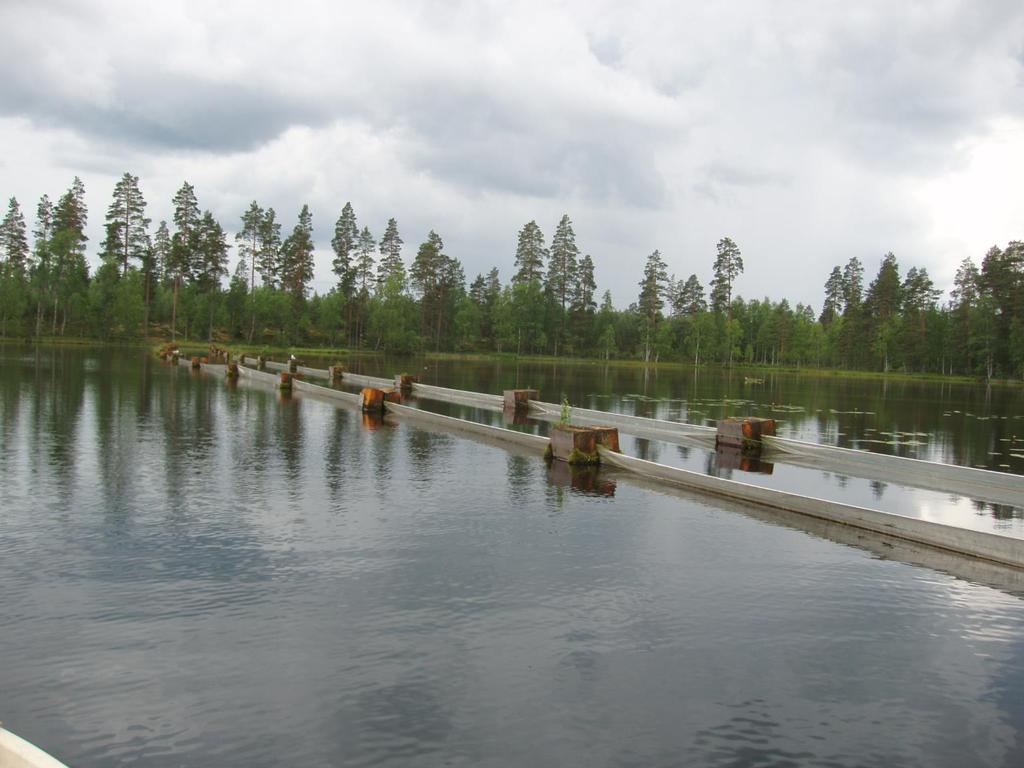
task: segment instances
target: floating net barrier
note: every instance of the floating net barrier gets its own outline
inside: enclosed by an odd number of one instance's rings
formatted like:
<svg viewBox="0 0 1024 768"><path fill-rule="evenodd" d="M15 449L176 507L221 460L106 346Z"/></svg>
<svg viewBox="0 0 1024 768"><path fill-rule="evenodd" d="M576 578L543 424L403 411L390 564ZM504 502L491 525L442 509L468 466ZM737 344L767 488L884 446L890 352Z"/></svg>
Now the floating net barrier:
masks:
<svg viewBox="0 0 1024 768"><path fill-rule="evenodd" d="M837 474L887 482L1012 506L1024 505L1024 476L971 467L914 459L776 437L766 437L762 460L833 472ZM581 426L597 424L616 427L624 433L638 437L714 450L716 429L712 427L583 408L571 407L570 423ZM501 412L504 404L502 396L414 383L411 392L418 397ZM556 423L561 418L561 405L531 400L528 417ZM342 380L353 385L381 388L394 387L394 380L344 372ZM319 378L328 378L329 372L323 369L299 369Z"/></svg>
<svg viewBox="0 0 1024 768"><path fill-rule="evenodd" d="M857 506L764 487L661 464L610 451L602 446L598 448L603 464L640 478L759 507L765 515L774 510L795 514L877 535L901 540L1018 569L1024 569L1024 540L937 523ZM500 445L513 445L541 454L549 444L548 438L422 410L414 407L388 403L385 410L388 416L422 427L480 437ZM358 395L295 379L292 384L298 392L354 408L360 407L361 399ZM276 384L278 376L240 367L244 379Z"/></svg>
<svg viewBox="0 0 1024 768"><path fill-rule="evenodd" d="M783 510L842 524L863 530L909 540L941 549L1024 569L1024 540L924 520L745 483L660 464L610 451L599 445L602 462L637 474L717 496Z"/></svg>

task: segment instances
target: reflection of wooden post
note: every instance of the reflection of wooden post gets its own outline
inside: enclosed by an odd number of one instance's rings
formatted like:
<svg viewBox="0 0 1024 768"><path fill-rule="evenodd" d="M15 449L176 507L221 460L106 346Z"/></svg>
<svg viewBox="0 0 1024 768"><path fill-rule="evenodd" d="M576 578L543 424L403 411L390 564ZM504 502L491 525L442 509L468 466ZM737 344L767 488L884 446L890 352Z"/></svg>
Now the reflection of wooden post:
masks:
<svg viewBox="0 0 1024 768"><path fill-rule="evenodd" d="M395 386L401 390L404 395L411 392L413 385L416 381L415 377L406 373L402 373L395 376Z"/></svg>
<svg viewBox="0 0 1024 768"><path fill-rule="evenodd" d="M279 385L279 389L283 391L291 391L292 389L293 377L291 373L285 372L280 372Z"/></svg>
<svg viewBox="0 0 1024 768"><path fill-rule="evenodd" d="M504 390L504 408L524 412L529 411L529 399L537 400L539 396L538 390L533 389Z"/></svg>
<svg viewBox="0 0 1024 768"><path fill-rule="evenodd" d="M332 385L336 386L341 384L343 379L343 367L339 365L335 365L328 368L329 380Z"/></svg>
<svg viewBox="0 0 1024 768"><path fill-rule="evenodd" d="M368 387L361 390L362 407L362 411L367 412L381 413L384 409L385 394L383 390Z"/></svg>
<svg viewBox="0 0 1024 768"><path fill-rule="evenodd" d="M191 365L192 369L199 369L201 364L199 356L193 356L191 359Z"/></svg>

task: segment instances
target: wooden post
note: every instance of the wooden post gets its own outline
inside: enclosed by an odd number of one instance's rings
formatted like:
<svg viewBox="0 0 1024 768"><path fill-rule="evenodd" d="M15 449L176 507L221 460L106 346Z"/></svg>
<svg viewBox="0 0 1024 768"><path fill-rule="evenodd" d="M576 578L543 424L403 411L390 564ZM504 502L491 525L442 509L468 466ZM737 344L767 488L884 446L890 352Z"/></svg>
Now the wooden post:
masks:
<svg viewBox="0 0 1024 768"><path fill-rule="evenodd" d="M335 365L328 368L329 378L331 385L336 386L340 385L343 380L343 367L339 365Z"/></svg>
<svg viewBox="0 0 1024 768"><path fill-rule="evenodd" d="M289 358L288 369L289 373L293 374L297 373L298 361L293 358Z"/></svg>
<svg viewBox="0 0 1024 768"><path fill-rule="evenodd" d="M762 437L775 435L775 423L774 419L755 417L730 417L718 421L716 436L716 445L725 445L737 447L750 455L759 455L762 448Z"/></svg>
<svg viewBox="0 0 1024 768"><path fill-rule="evenodd" d="M380 389L367 387L361 390L361 395L362 403L361 407L363 412L380 413L384 412L385 392Z"/></svg>
<svg viewBox="0 0 1024 768"><path fill-rule="evenodd" d="M261 355L257 357L257 362L256 364L257 370L264 371L265 369L265 358Z"/></svg>
<svg viewBox="0 0 1024 768"><path fill-rule="evenodd" d="M238 364L232 362L228 362L226 368L226 372L227 378L232 379L237 379L239 375Z"/></svg>
<svg viewBox="0 0 1024 768"><path fill-rule="evenodd" d="M597 446L601 445L619 453L618 429L613 427L591 426L584 427L561 424L556 424L550 431L550 458L561 460L573 465L592 465L601 463Z"/></svg>
<svg viewBox="0 0 1024 768"><path fill-rule="evenodd" d="M401 390L404 395L412 391L413 384L417 381L415 377L406 373L402 373L395 376L395 386Z"/></svg>
<svg viewBox="0 0 1024 768"><path fill-rule="evenodd" d="M536 400L540 397L538 391L534 389L516 389L512 390L505 390L503 394L504 398L504 408L525 412L529 410L529 400Z"/></svg>
<svg viewBox="0 0 1024 768"><path fill-rule="evenodd" d="M191 359L191 365L192 369L199 369L201 366L201 362L199 356L193 356Z"/></svg>
<svg viewBox="0 0 1024 768"><path fill-rule="evenodd" d="M286 391L290 392L292 389L293 377L291 373L285 372L280 372L279 385L279 389L282 391Z"/></svg>

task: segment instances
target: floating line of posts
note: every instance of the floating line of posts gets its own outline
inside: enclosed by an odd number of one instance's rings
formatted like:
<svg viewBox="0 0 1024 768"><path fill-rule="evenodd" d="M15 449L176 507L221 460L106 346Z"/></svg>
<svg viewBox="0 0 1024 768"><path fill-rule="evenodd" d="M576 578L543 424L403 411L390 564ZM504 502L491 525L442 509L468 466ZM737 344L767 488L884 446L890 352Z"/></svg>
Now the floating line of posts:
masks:
<svg viewBox="0 0 1024 768"><path fill-rule="evenodd" d="M991 533L976 531L834 501L774 489L669 466L625 455L601 446L596 447L603 464L655 481L767 509L792 513L991 562L1024 570L1024 541ZM551 442L548 438L435 413L393 402L380 401L384 413L429 428L479 436L499 443L512 444L540 452L546 451ZM243 379L279 387L284 380L295 391L351 407L365 407L365 396L293 378L286 371L278 376L241 365L238 369ZM378 382L392 385L392 380L343 374L346 381L357 384ZM456 398L458 390L445 390L434 393ZM601 411L588 411L604 422L609 414ZM425 398L428 391L444 389L419 387ZM481 395L492 403L497 396Z"/></svg>
<svg viewBox="0 0 1024 768"><path fill-rule="evenodd" d="M839 474L889 482L934 491L940 491L999 504L1018 506L1024 503L1024 477L990 470L875 453L766 435L764 460L829 471ZM624 433L643 438L714 450L716 428L577 407L570 409L570 423L575 425L600 424L617 427ZM505 404L502 396L421 384L412 382L411 393L417 397L501 412ZM529 400L529 417L543 421L558 422L562 406L537 400ZM343 372L342 381L355 386L384 388L394 386L394 380ZM296 366L296 372L307 377L330 379L330 370ZM288 364L266 361L265 366L271 370L288 371Z"/></svg>

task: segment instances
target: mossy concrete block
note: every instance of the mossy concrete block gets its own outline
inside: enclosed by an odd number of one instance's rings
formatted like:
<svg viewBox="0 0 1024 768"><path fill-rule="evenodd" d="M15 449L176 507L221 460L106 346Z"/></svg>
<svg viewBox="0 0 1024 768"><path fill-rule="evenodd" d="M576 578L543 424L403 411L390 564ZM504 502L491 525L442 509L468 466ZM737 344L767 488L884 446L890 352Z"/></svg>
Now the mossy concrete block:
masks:
<svg viewBox="0 0 1024 768"><path fill-rule="evenodd" d="M535 389L514 389L503 391L504 404L504 408L522 411L527 411L529 408L529 400L535 400L539 399L539 392Z"/></svg>

